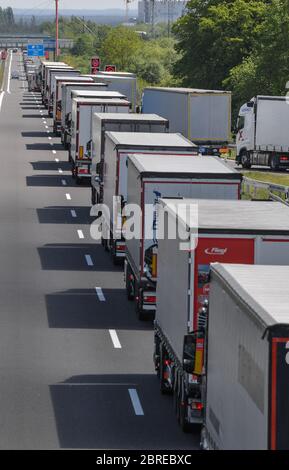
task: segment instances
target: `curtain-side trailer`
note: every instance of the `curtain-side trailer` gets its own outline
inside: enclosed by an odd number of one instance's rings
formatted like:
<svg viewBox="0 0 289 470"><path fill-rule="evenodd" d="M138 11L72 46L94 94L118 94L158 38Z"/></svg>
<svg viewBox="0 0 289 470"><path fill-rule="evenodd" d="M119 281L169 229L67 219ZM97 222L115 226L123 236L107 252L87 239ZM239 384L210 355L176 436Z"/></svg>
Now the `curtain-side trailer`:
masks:
<svg viewBox="0 0 289 470"><path fill-rule="evenodd" d="M278 202L240 201L188 200L160 199L160 217L164 217L168 224L175 221L182 229L181 234L187 234L181 237L177 229L177 237L170 239L165 231L164 237L158 241L158 263L157 302L155 325L155 345L154 360L160 383L160 388L163 393L172 393L175 401L177 416L183 429L188 430L192 425L203 422L203 410L202 381L199 375L203 369L204 341L199 341L197 345L198 359L198 371L194 368L193 373L183 360L183 353L187 350L186 337L199 330L203 323L203 304L207 301L210 290L210 272L212 263L218 263L257 265L289 265L289 212L286 206ZM188 206L192 208L191 213L188 212Z"/></svg>
<svg viewBox="0 0 289 470"><path fill-rule="evenodd" d="M289 450L289 357L288 353L289 337L289 292L288 288L289 266L255 266L220 264L211 265L211 282L207 321L207 327L203 336L206 344L206 369L203 374L205 415L201 443L203 449L238 450ZM197 356L193 353L191 361L193 365ZM191 345L195 351L195 340Z"/></svg>

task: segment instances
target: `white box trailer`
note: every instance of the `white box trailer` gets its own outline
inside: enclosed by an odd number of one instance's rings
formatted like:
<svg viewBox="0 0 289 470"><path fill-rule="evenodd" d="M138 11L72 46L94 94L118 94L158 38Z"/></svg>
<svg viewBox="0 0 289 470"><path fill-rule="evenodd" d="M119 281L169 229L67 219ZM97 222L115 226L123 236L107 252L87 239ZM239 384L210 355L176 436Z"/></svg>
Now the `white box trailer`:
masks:
<svg viewBox="0 0 289 470"><path fill-rule="evenodd" d="M179 134L164 133L126 132L105 132L104 155L102 174L102 201L109 209L111 215L113 212L114 197L120 198L124 206L127 200L127 160L130 155L137 153L147 154L180 155L191 155L196 154L196 146ZM104 221L105 232L111 235L104 239L104 247L110 250L115 264L122 261L125 256L125 241L121 235L117 236L114 232L113 227L113 220Z"/></svg>
<svg viewBox="0 0 289 470"><path fill-rule="evenodd" d="M154 317L156 305L156 285L158 277L157 273L158 219L157 215L159 199L174 197L208 199L236 200L240 198L242 175L229 167L217 157L190 156L137 155L128 160L127 204L136 204L141 210L137 225L142 228L140 238L127 238L126 243L126 255L125 274L127 294L130 299L136 299L136 310L139 318Z"/></svg>
<svg viewBox="0 0 289 470"><path fill-rule="evenodd" d="M104 98L105 99L126 99L126 96L119 93L115 91L108 91L107 87L104 88L95 82L94 86L89 87L82 90L78 88L71 91L71 118L67 120L66 133L66 141L68 145L69 153L71 149L71 142L72 128L71 130L72 122L72 105L73 99L78 98L93 99L97 98L98 99Z"/></svg>
<svg viewBox="0 0 289 470"><path fill-rule="evenodd" d="M90 82L86 83L82 83L77 85L71 85L68 83L63 84L62 89L61 110L62 108L61 119L61 141L64 145L67 150L70 146L71 136L71 121L72 101L73 97L77 97L85 96L87 91L103 91L107 90L107 86L105 83ZM72 92L77 92L77 94L73 96ZM82 94L78 93L82 91Z"/></svg>
<svg viewBox="0 0 289 470"><path fill-rule="evenodd" d="M63 62L57 62L43 61L41 64L40 69L42 85L41 87L41 91L43 99L45 98L44 95L46 87L46 85L48 69L52 67L62 67L68 65Z"/></svg>
<svg viewBox="0 0 289 470"><path fill-rule="evenodd" d="M136 77L136 74L131 72L125 72L119 71L111 72L103 71L99 71L98 70L97 75L103 75L104 77L108 76L112 76L112 77L116 76L125 77Z"/></svg>
<svg viewBox="0 0 289 470"><path fill-rule="evenodd" d="M172 132L180 132L190 140L199 145L200 152L207 155L212 154L218 155L220 147L227 145L231 138L231 92L227 91L208 90L184 88L173 88L149 87L144 89L142 100L142 113L151 113L156 112L165 117L170 121L170 128Z"/></svg>
<svg viewBox="0 0 289 470"><path fill-rule="evenodd" d="M92 204L96 204L96 202L102 202L102 180L103 176L102 169L102 164L104 156L105 131L130 132L155 132L160 133L169 131L169 123L166 119L154 114L150 115L149 114L145 115L134 113L125 114L117 113L96 113L93 115L92 128L92 163L91 170Z"/></svg>
<svg viewBox="0 0 289 470"><path fill-rule="evenodd" d="M213 264L211 271L211 281L206 355L207 359L205 413L205 424L202 434L202 447L206 449L235 450L289 450L289 366L288 355L289 333L289 293L288 286L289 266L256 266Z"/></svg>
<svg viewBox="0 0 289 470"><path fill-rule="evenodd" d="M56 71L51 71L50 74L50 81L48 85L49 90L48 91L48 110L50 117L53 117L53 108L56 90L57 83L56 81L56 77L66 78L80 76L80 71L73 68L62 71L60 72Z"/></svg>
<svg viewBox="0 0 289 470"><path fill-rule="evenodd" d="M43 92L43 98L44 104L47 108L48 106L48 98L50 79L50 75L51 71L54 71L59 73L59 74L65 71L69 70L73 70L73 67L71 67L67 65L58 65L56 66L49 66L45 68L45 76Z"/></svg>
<svg viewBox="0 0 289 470"><path fill-rule="evenodd" d="M119 92L125 95L130 102L131 100L132 106L132 112L136 112L137 96L137 79L135 75L131 76L132 75L127 75L107 74L101 73L103 74L95 74L95 81L103 81L108 84L108 90L114 90ZM153 113L162 114L156 111Z"/></svg>
<svg viewBox="0 0 289 470"><path fill-rule="evenodd" d="M71 147L69 155L69 160L72 166L72 175L76 178L76 182L79 183L82 178L87 178L91 181L90 169L91 165L91 145L92 123L92 117L95 112L127 112L127 114L130 110L131 103L124 99L109 97L104 96L106 92L98 92L103 95L103 97L95 98L73 98L72 104L71 133Z"/></svg>
<svg viewBox="0 0 289 470"><path fill-rule="evenodd" d="M236 141L237 149L236 161L245 168L249 168L253 165L270 166L272 170L284 169L289 168L289 104L288 97L284 96L258 96L242 106L239 112Z"/></svg>
<svg viewBox="0 0 289 470"><path fill-rule="evenodd" d="M80 75L75 76L73 75L69 76L68 78L66 74L63 76L55 76L55 92L53 102L53 124L54 132L57 133L60 131L61 124L62 96L62 85L66 83L71 83L76 85L84 83L93 83L93 80L88 77L84 77Z"/></svg>
<svg viewBox="0 0 289 470"><path fill-rule="evenodd" d="M210 290L210 272L212 263L271 265L289 265L289 210L285 205L276 202L203 200L187 199L182 200L164 199L160 201L159 211L160 217L164 217L168 224L177 220L177 224L183 229L180 233L186 232L185 245L181 245L183 238L177 230L177 237L169 239L166 230L164 237L158 240L158 261L157 304L155 322L155 345L154 362L160 381L160 387L163 392L173 393L180 422L183 429L188 429L193 423L203 423L203 409L202 380L197 374L196 368L190 373L182 360L184 345L186 351L186 335L198 331L203 324L203 307L208 298ZM202 373L203 367L204 342L200 341L197 348L198 356L198 373ZM196 221L193 210L189 218L185 209L191 205L198 208L198 220ZM196 234L196 227L198 227L197 247L193 250ZM233 337L237 337L237 332L233 329Z"/></svg>

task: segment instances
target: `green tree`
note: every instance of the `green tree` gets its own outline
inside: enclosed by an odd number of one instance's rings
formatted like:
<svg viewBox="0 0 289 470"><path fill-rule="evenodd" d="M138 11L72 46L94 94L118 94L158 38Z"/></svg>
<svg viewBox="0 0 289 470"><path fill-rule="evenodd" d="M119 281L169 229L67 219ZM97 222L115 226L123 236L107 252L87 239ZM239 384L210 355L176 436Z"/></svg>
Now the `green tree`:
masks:
<svg viewBox="0 0 289 470"><path fill-rule="evenodd" d="M260 26L264 20L268 2L264 0L210 0L206 1L200 0L190 0L187 6L187 13L174 24L173 31L177 40L176 48L179 53L180 57L175 66L175 74L182 79L184 85L189 86L207 88L221 88L223 80L228 76L230 70L250 54L260 35Z"/></svg>
<svg viewBox="0 0 289 470"><path fill-rule="evenodd" d="M228 77L224 80L223 85L233 90L233 109L235 115L240 105L244 102L257 94L280 95L284 95L286 88L286 84L289 79L289 0L273 0L271 4L267 8L265 20L260 31L260 41L256 44L252 53L239 64L232 68Z"/></svg>
<svg viewBox="0 0 289 470"><path fill-rule="evenodd" d="M142 45L142 42L136 33L130 29L122 26L117 26L119 27L112 28L108 33L101 46L100 53L104 61L108 63L116 65L119 70L129 70L135 56Z"/></svg>

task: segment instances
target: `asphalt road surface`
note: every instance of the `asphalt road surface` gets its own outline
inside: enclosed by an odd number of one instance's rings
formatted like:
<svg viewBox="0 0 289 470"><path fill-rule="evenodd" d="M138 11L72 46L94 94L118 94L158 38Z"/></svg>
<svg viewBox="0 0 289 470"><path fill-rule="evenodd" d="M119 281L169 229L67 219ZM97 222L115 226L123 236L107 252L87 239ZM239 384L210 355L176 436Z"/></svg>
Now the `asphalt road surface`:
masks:
<svg viewBox="0 0 289 470"><path fill-rule="evenodd" d="M8 59L4 89L0 96L0 146L1 150L0 195L0 449L55 449L59 448L128 449L197 449L199 440L198 434L185 434L178 428L171 397L161 395L152 364L153 342L152 324L138 321L132 304L126 300L122 271L114 267L108 254L89 237L90 220L89 211L90 192L88 187L75 185L71 178L66 153L52 133L51 122L41 104L39 95L29 93L22 79L10 81L8 71L23 70L21 54L11 54Z"/></svg>

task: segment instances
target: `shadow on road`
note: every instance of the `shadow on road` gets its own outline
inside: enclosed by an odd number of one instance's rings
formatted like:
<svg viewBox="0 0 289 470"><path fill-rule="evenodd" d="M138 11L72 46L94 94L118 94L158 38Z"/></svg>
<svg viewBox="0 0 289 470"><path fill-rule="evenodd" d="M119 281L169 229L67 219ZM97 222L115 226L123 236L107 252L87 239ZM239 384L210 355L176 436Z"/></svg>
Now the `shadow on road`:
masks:
<svg viewBox="0 0 289 470"><path fill-rule="evenodd" d="M36 187L34 186L42 187L75 187L76 185L72 177L67 175L36 175L34 176L27 176L26 179L26 185ZM67 183L66 186L62 186L62 179L65 179L66 183Z"/></svg>
<svg viewBox="0 0 289 470"><path fill-rule="evenodd" d="M199 430L193 434L184 434L178 425L172 403L172 397L160 395L158 380L154 374L119 374L115 374L74 376L64 382L49 386L54 410L59 441L61 448L132 449L198 449L199 437ZM129 394L129 389L136 389L144 412L144 416L137 416L134 411Z"/></svg>
<svg viewBox="0 0 289 470"><path fill-rule="evenodd" d="M44 161L37 161L35 162L30 162L34 170L44 171L48 171L52 170L57 171L58 169L62 169L64 171L70 171L71 169L71 165L67 162ZM63 176L67 177L67 174Z"/></svg>
<svg viewBox="0 0 289 470"><path fill-rule="evenodd" d="M90 217L90 207L80 206L74 206L73 209L77 215L77 217L73 217L71 213L71 209L66 206L50 206L52 207L38 208L37 213L39 223L44 224L78 224L76 225L85 224L91 224L94 219L93 217Z"/></svg>
<svg viewBox="0 0 289 470"><path fill-rule="evenodd" d="M22 114L22 118L36 118L41 119L43 117L47 117L48 119L48 116L46 116L38 114Z"/></svg>
<svg viewBox="0 0 289 470"><path fill-rule="evenodd" d="M26 149L29 150L36 150L41 151L50 150L51 152L51 146L49 142L45 143L40 143L30 144L26 144ZM63 148L62 144L53 143L53 148L58 151L63 150ZM48 134L45 135L48 136Z"/></svg>
<svg viewBox="0 0 289 470"><path fill-rule="evenodd" d="M47 138L47 132L45 131L24 131L26 132L21 132L22 137L28 138L34 138L43 137Z"/></svg>
<svg viewBox="0 0 289 470"><path fill-rule="evenodd" d="M134 307L134 303L127 300L125 289L102 289L106 300L105 302L101 302L98 297L94 288L87 289L73 289L46 295L46 305L49 328L80 329L96 329L100 330L105 329L130 330L153 330L153 321L142 321L138 320Z"/></svg>
<svg viewBox="0 0 289 470"><path fill-rule="evenodd" d="M112 262L108 253L106 253L100 244L76 243L68 244L65 243L61 244L47 244L37 249L40 257L42 269L45 270L81 271L102 272L121 271L124 269L120 266L114 267ZM90 255L93 263L93 265L89 266L84 255Z"/></svg>

